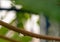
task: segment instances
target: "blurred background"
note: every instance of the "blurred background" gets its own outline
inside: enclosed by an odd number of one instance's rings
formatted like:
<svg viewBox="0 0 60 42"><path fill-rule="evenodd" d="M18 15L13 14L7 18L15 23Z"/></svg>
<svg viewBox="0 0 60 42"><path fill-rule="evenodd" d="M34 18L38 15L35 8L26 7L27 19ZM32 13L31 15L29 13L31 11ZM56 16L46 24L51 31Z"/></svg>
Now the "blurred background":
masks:
<svg viewBox="0 0 60 42"><path fill-rule="evenodd" d="M48 17L43 14L45 13L40 13L40 15L26 12L21 12L20 10L20 12L13 10L11 8L14 6L16 9L21 9L22 7L23 6L14 4L15 1L12 2L11 0L0 0L0 20L1 20L12 25L16 27L21 28L34 33L44 35L49 35L56 36L60 36L60 31L59 33L60 29L60 24L58 22L54 21L51 21L47 18ZM53 40L54 41L50 40L52 41L47 40L39 39L27 36L24 36L23 34L15 32L11 30L6 29L6 27L0 25L0 34L5 36L9 38L14 38L16 40L21 40L23 42L58 42L60 41L55 41ZM0 38L0 42L11 42L6 40L5 40ZM9 11L6 9L11 9ZM2 10L1 11L1 9L2 9Z"/></svg>

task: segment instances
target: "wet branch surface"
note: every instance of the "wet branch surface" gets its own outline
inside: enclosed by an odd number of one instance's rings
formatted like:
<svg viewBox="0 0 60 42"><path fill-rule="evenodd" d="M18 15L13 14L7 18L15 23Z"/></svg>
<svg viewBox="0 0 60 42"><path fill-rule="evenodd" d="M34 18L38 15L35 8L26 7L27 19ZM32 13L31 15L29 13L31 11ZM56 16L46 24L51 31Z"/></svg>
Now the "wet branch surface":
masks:
<svg viewBox="0 0 60 42"><path fill-rule="evenodd" d="M0 25L1 25L8 28L9 29L19 33L22 33L24 35L33 37L41 39L49 40L53 40L60 41L60 37L51 36L45 35L40 35L33 33L27 31L23 29L18 28L11 25L2 21L0 21Z"/></svg>

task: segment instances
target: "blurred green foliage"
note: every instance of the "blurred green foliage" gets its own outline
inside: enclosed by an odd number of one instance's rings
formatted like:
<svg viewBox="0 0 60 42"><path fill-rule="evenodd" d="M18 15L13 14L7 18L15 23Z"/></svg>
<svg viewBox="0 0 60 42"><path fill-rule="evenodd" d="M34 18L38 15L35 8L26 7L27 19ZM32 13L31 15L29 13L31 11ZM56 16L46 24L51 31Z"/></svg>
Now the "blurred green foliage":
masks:
<svg viewBox="0 0 60 42"><path fill-rule="evenodd" d="M28 36L19 36L19 33L15 33L13 37L12 38L19 41L23 42L27 42L31 41L32 38Z"/></svg>
<svg viewBox="0 0 60 42"><path fill-rule="evenodd" d="M7 33L8 29L6 27L2 27L0 30L0 34L3 35L5 35Z"/></svg>
<svg viewBox="0 0 60 42"><path fill-rule="evenodd" d="M10 41L3 39L0 38L0 42L10 42Z"/></svg>
<svg viewBox="0 0 60 42"><path fill-rule="evenodd" d="M16 17L18 24L17 22L17 27L24 28L23 25L27 20L29 17L30 19L30 14L29 13L19 12L15 15L17 15L17 19Z"/></svg>
<svg viewBox="0 0 60 42"><path fill-rule="evenodd" d="M13 24L14 22L17 18L17 23L18 21L17 26L18 27L24 29L23 24L28 20L26 19L30 18L30 14L29 13L19 12L16 14L16 18L14 21L13 19L10 24ZM19 41L21 40L23 42L27 42L31 41L32 38L28 36L23 36L23 37L18 35L20 34L16 32L15 33L12 38ZM0 30L0 34L2 35L6 35L9 30L10 29L6 29L8 28L2 26ZM3 39L0 39L0 42L11 42Z"/></svg>
<svg viewBox="0 0 60 42"><path fill-rule="evenodd" d="M35 13L39 14L43 12L45 16L46 15L50 20L54 20L59 22L60 20L60 0L14 0L15 2L15 4L22 5L23 6L22 9L23 10L29 11ZM30 18L30 13L26 12L28 13L21 12L17 12L17 23L18 21L17 27L22 28L23 30L23 25L25 21L29 18ZM27 36L19 37L19 35L18 37L19 33L15 33L13 37L11 37L17 40L21 40L23 42L29 42L31 39L31 37ZM1 30L0 28L0 34L5 35L7 32L9 30L4 27L3 26ZM5 42L5 40L0 39L0 42ZM39 23L39 22L40 21L36 22ZM7 41L6 40L6 42L7 42Z"/></svg>
<svg viewBox="0 0 60 42"><path fill-rule="evenodd" d="M17 27L24 29L24 24L27 20L28 19L29 19L31 15L29 13L21 12L17 12L16 16L18 17L16 17L17 21ZM15 34L14 37L15 38L22 41L23 42L27 42L31 41L32 38L28 36L22 36L24 37L19 36L21 37L17 36L20 34Z"/></svg>
<svg viewBox="0 0 60 42"><path fill-rule="evenodd" d="M38 13L38 14L42 12L45 14L43 15L46 15L49 19L54 20L59 22L60 20L60 0L15 0L15 3L23 6L22 10L26 10L31 12Z"/></svg>
<svg viewBox="0 0 60 42"><path fill-rule="evenodd" d="M5 35L8 31L8 29L7 28L2 26L2 28L0 30L0 35L6 36ZM0 42L10 42L10 41L3 39L0 38Z"/></svg>

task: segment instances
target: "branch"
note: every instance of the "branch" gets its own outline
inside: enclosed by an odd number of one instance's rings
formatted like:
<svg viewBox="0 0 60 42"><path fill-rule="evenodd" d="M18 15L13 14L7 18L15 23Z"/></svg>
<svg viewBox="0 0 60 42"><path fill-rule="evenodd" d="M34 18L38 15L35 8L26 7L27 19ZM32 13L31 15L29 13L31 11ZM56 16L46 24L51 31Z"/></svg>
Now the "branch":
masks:
<svg viewBox="0 0 60 42"><path fill-rule="evenodd" d="M13 42L20 42L13 39L11 39L7 37L0 35L0 38Z"/></svg>
<svg viewBox="0 0 60 42"><path fill-rule="evenodd" d="M20 29L11 25L6 23L2 21L0 21L0 25L2 25L8 28L9 29L19 33L21 33L25 35L37 38L42 39L49 40L53 40L60 41L60 37L56 37L50 36L45 35L47 36L43 35L40 35L33 33L27 31L22 29Z"/></svg>
<svg viewBox="0 0 60 42"><path fill-rule="evenodd" d="M30 13L39 14L37 13L26 10L22 9L17 9L14 7L10 8L0 8L0 10L4 10L11 11L12 10L18 12L23 12L26 13L24 12Z"/></svg>

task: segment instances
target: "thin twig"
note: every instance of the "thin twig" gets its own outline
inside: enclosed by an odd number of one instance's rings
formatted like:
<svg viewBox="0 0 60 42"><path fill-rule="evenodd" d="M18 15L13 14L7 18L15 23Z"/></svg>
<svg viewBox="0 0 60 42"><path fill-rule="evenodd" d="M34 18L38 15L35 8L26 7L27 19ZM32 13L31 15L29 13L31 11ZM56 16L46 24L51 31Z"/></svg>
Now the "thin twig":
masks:
<svg viewBox="0 0 60 42"><path fill-rule="evenodd" d="M13 42L20 42L18 41L13 39L0 35L0 38Z"/></svg>
<svg viewBox="0 0 60 42"><path fill-rule="evenodd" d="M49 36L45 35L47 36L43 35L40 35L33 33L27 31L22 29L20 29L9 24L2 21L0 21L0 25L2 25L8 28L9 29L19 33L21 33L25 35L37 38L42 39L49 40L53 40L60 41L60 37Z"/></svg>
<svg viewBox="0 0 60 42"><path fill-rule="evenodd" d="M4 10L11 11L12 10L18 12L23 12L26 13L24 12L31 13L39 14L37 13L26 10L22 9L17 9L14 7L10 8L6 9L8 8L0 8L0 10Z"/></svg>

